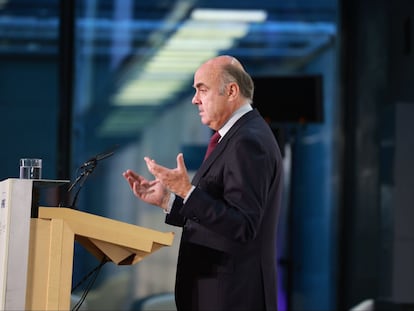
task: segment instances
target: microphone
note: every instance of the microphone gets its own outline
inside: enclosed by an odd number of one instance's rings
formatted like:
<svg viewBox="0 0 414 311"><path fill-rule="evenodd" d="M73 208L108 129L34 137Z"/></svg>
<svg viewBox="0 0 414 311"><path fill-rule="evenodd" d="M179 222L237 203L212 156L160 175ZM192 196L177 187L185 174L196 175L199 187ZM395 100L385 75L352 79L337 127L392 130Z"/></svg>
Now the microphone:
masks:
<svg viewBox="0 0 414 311"><path fill-rule="evenodd" d="M91 166L95 167L97 164L97 162L107 158L113 155L115 151L113 150L118 146L116 145L108 151L98 154L95 156L91 158L82 164L79 168L80 169L90 166Z"/></svg>
<svg viewBox="0 0 414 311"><path fill-rule="evenodd" d="M67 191L68 192L70 192L75 186L79 184L78 190L75 194L74 198L70 207L76 209L76 202L81 189L87 178L93 171L97 165L99 163L98 162L111 156L115 153L115 149L119 146L115 145L109 150L102 153L96 155L85 162L77 169L82 171L81 173L69 187Z"/></svg>

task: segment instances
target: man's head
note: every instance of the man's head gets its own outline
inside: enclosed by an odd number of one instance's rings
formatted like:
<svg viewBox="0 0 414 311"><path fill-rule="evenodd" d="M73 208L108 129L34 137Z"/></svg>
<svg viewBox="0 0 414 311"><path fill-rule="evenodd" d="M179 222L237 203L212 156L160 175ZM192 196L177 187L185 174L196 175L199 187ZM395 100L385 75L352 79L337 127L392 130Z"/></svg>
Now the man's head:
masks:
<svg viewBox="0 0 414 311"><path fill-rule="evenodd" d="M252 79L237 59L231 56L225 55L216 57L205 62L199 67L194 76L194 82L195 94L191 102L198 106L202 123L215 130L220 129L233 113L241 106L252 102L254 87Z"/></svg>

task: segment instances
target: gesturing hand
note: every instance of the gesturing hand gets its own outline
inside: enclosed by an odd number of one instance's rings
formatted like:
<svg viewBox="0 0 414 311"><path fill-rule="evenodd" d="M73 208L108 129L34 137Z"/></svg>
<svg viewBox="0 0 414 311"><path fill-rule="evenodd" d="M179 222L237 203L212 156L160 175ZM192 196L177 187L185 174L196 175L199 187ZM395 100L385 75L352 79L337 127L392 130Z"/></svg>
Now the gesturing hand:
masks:
<svg viewBox="0 0 414 311"><path fill-rule="evenodd" d="M190 181L184 161L183 154L179 153L177 156L177 167L173 169L167 168L156 163L155 160L145 157L144 159L146 162L149 171L155 176L156 180L160 181L168 190L183 198L185 198L192 186Z"/></svg>
<svg viewBox="0 0 414 311"><path fill-rule="evenodd" d="M144 202L161 207L166 210L169 199L170 194L166 187L163 186L159 180L149 181L131 170L127 170L127 171L123 173L124 178L128 181L129 185L135 196L143 200Z"/></svg>

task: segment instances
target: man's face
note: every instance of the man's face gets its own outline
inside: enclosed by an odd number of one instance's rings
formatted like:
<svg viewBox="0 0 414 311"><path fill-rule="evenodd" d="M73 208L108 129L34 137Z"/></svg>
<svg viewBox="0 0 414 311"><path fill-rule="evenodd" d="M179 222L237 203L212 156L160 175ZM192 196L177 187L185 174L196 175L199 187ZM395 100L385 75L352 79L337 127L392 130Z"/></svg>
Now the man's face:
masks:
<svg viewBox="0 0 414 311"><path fill-rule="evenodd" d="M198 106L201 122L206 125L215 130L220 129L231 113L231 107L227 103L226 90L222 95L220 92L220 68L213 63L206 63L197 70L194 76L194 83L195 93L191 103Z"/></svg>

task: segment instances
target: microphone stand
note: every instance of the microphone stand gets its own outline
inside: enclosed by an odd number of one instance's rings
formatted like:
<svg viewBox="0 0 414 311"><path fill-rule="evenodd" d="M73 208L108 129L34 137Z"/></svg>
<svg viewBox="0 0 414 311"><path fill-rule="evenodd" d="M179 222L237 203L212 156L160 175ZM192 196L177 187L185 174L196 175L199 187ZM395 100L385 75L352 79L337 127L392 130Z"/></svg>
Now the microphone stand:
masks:
<svg viewBox="0 0 414 311"><path fill-rule="evenodd" d="M69 187L68 192L70 192L79 182L79 186L76 192L71 205L70 204L70 208L77 209L76 205L77 199L82 188L89 175L92 173L96 166L97 162L96 160L95 162L91 164L88 166L84 167L82 172L77 178L71 186Z"/></svg>
<svg viewBox="0 0 414 311"><path fill-rule="evenodd" d="M71 184L67 191L68 193L72 191L73 190L75 186L79 185L74 197L72 203L69 207L74 209L78 209L76 207L76 202L80 192L85 182L89 175L93 172L97 165L99 161L111 156L114 154L114 148L118 147L117 146L113 146L112 150L99 154L82 164L78 169L78 170L82 170L81 174L77 177L75 181Z"/></svg>

